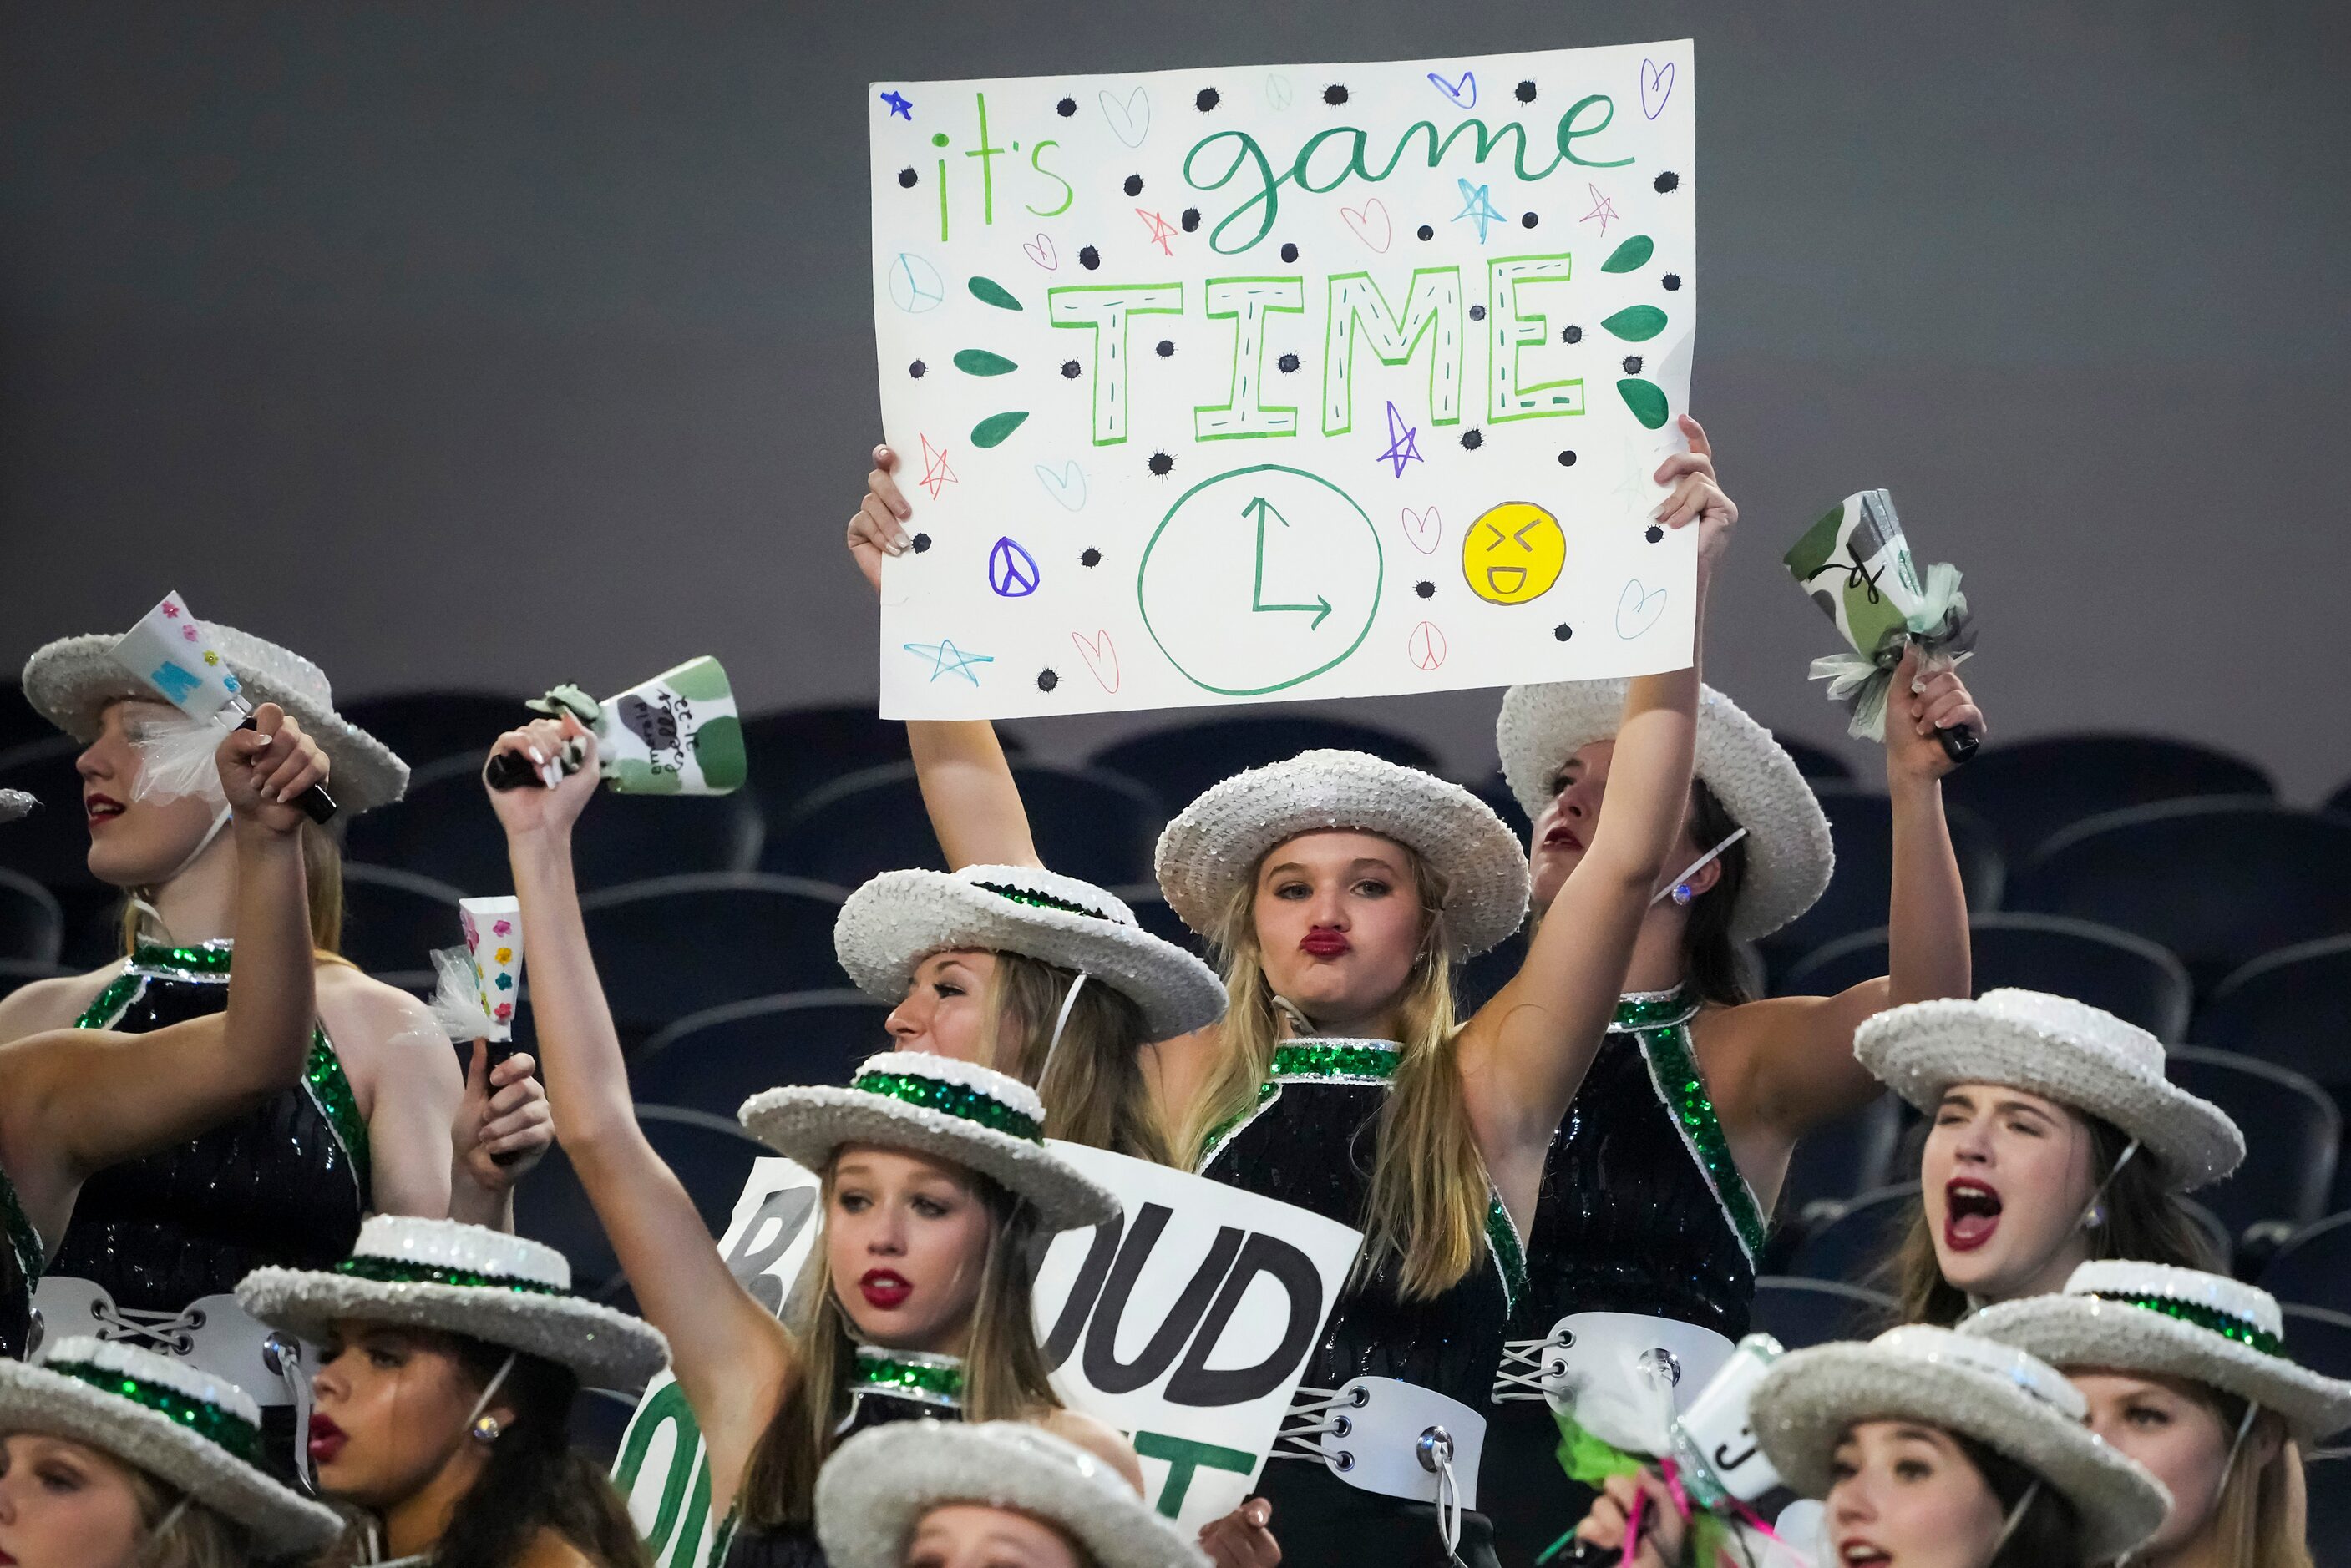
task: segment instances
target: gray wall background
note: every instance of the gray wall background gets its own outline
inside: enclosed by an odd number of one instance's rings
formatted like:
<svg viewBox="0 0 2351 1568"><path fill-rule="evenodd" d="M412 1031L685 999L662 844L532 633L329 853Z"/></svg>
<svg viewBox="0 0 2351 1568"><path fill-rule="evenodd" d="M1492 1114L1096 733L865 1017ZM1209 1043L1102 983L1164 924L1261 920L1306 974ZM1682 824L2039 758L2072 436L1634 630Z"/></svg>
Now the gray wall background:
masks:
<svg viewBox="0 0 2351 1568"><path fill-rule="evenodd" d="M425 685L616 687L691 650L718 652L750 705L872 698L875 612L838 544L877 427L868 292L863 90L868 80L1443 55L1694 36L1698 64L1703 309L1693 404L1713 431L1745 530L1715 614L1708 672L1770 724L1827 741L1840 722L1802 675L1827 628L1777 570L1778 552L1827 502L1868 483L1890 485L1924 554L1962 565L1984 628L1971 678L2001 738L2095 725L2174 731L2252 755L2305 801L2351 773L2339 613L2351 570L2341 495L2351 331L2343 251L2351 230L2351 7L2257 3L1963 5L1194 0L638 5L578 1L203 6L16 0L0 32L0 659L66 632L117 628L173 585L204 614L274 636L320 660L346 695ZM1489 767L1494 692L1340 704L1427 737L1460 770ZM1045 722L1028 732L1049 756L1155 722L1149 716Z"/></svg>

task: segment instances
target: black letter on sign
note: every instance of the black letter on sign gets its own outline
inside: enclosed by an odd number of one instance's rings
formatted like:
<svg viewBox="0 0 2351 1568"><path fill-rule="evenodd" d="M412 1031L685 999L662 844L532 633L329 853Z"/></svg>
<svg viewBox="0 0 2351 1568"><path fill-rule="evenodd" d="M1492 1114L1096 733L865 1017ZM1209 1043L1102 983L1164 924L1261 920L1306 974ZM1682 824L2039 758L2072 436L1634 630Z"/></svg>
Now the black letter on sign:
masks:
<svg viewBox="0 0 2351 1568"><path fill-rule="evenodd" d="M1123 1235L1123 1220L1115 1219L1096 1227L1090 1249L1069 1293L1059 1318L1041 1346L1049 1372L1060 1369L1073 1351L1107 1277ZM1145 1204L1144 1214L1152 1213L1152 1206ZM1166 1210L1159 1210L1163 1222Z"/></svg>
<svg viewBox="0 0 2351 1568"><path fill-rule="evenodd" d="M1322 1296L1320 1277L1311 1260L1296 1247L1270 1234L1251 1234L1180 1367L1171 1378L1165 1396L1172 1405L1218 1407L1244 1404L1273 1391L1290 1374L1306 1352L1322 1318ZM1260 1364L1251 1368L1208 1370L1206 1365L1255 1275L1267 1274L1281 1286L1290 1303L1290 1316L1277 1348Z"/></svg>
<svg viewBox="0 0 2351 1568"><path fill-rule="evenodd" d="M1117 1360L1116 1339L1134 1286L1171 1213L1165 1207L1146 1204L1129 1233L1088 1328L1082 1367L1089 1383L1103 1394L1123 1394L1149 1386L1168 1369L1196 1328L1218 1284L1229 1270L1246 1233L1231 1226L1221 1227L1207 1255L1137 1358L1123 1366Z"/></svg>
<svg viewBox="0 0 2351 1568"><path fill-rule="evenodd" d="M726 1259L727 1266L739 1282L771 1314L781 1314L787 1282L764 1272L792 1245L808 1224L819 1195L814 1188L791 1188L769 1193L746 1231L736 1253ZM770 1221L776 1223L772 1239L764 1246L754 1246Z"/></svg>

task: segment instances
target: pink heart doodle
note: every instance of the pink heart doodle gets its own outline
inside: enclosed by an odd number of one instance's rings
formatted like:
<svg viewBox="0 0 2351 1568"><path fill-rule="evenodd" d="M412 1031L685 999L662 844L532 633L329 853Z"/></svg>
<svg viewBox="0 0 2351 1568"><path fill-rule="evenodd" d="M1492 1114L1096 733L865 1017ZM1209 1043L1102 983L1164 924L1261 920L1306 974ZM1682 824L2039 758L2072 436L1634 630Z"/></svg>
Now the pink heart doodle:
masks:
<svg viewBox="0 0 2351 1568"><path fill-rule="evenodd" d="M1091 639L1080 632L1072 631L1070 638L1086 662L1089 670L1106 693L1114 694L1120 690L1121 671L1117 652L1107 629L1101 629Z"/></svg>
<svg viewBox="0 0 2351 1568"><path fill-rule="evenodd" d="M1044 270L1052 271L1058 269L1058 255L1056 248L1049 235L1040 233L1033 241L1024 243L1021 248L1030 261Z"/></svg>
<svg viewBox="0 0 2351 1568"><path fill-rule="evenodd" d="M1340 213L1353 233L1376 254L1385 254L1393 241L1393 223L1391 215L1381 199L1374 197L1360 209L1342 207ZM1374 237L1375 219L1377 238Z"/></svg>
<svg viewBox="0 0 2351 1568"><path fill-rule="evenodd" d="M1439 510L1432 505L1423 514L1407 507L1402 509L1400 522L1407 541L1415 549L1425 555L1435 554L1442 540L1442 522Z"/></svg>
<svg viewBox="0 0 2351 1568"><path fill-rule="evenodd" d="M1645 58L1640 70L1640 93L1644 113L1647 119L1654 120L1663 112L1673 88L1676 73L1676 64L1669 60L1661 67L1655 62Z"/></svg>

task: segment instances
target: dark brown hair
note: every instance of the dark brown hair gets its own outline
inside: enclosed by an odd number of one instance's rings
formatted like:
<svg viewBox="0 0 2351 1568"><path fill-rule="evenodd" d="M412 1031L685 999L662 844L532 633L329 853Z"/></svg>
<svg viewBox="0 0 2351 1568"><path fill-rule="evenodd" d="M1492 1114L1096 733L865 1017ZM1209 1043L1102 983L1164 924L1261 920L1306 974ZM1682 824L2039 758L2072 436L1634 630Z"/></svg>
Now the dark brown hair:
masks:
<svg viewBox="0 0 2351 1568"><path fill-rule="evenodd" d="M2068 1568L2084 1563L2079 1517L2072 1503L2053 1488L2044 1483L1986 1568ZM2039 1478L2030 1469L1964 1434L1950 1432L1949 1436L1976 1469L1999 1501L2004 1521Z"/></svg>
<svg viewBox="0 0 2351 1568"><path fill-rule="evenodd" d="M1746 877L1746 838L1722 851L1713 864L1719 868L1716 882L1689 903L1683 942L1687 982L1703 1001L1717 1005L1739 1005L1753 999L1740 965L1739 949L1731 934L1737 902ZM1692 780L1687 829L1703 855L1740 828L1704 781Z"/></svg>

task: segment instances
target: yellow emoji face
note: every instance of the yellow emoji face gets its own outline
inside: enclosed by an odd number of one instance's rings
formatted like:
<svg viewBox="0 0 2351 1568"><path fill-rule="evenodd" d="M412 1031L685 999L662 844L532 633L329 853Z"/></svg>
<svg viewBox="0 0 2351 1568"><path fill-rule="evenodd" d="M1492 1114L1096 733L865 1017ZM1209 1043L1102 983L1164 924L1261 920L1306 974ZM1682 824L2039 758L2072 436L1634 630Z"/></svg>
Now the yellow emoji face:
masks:
<svg viewBox="0 0 2351 1568"><path fill-rule="evenodd" d="M1471 592L1489 602L1506 605L1525 603L1540 597L1554 585L1564 565L1564 535L1555 517L1531 503L1511 502L1491 508L1470 526L1464 538L1462 556L1463 575Z"/></svg>

